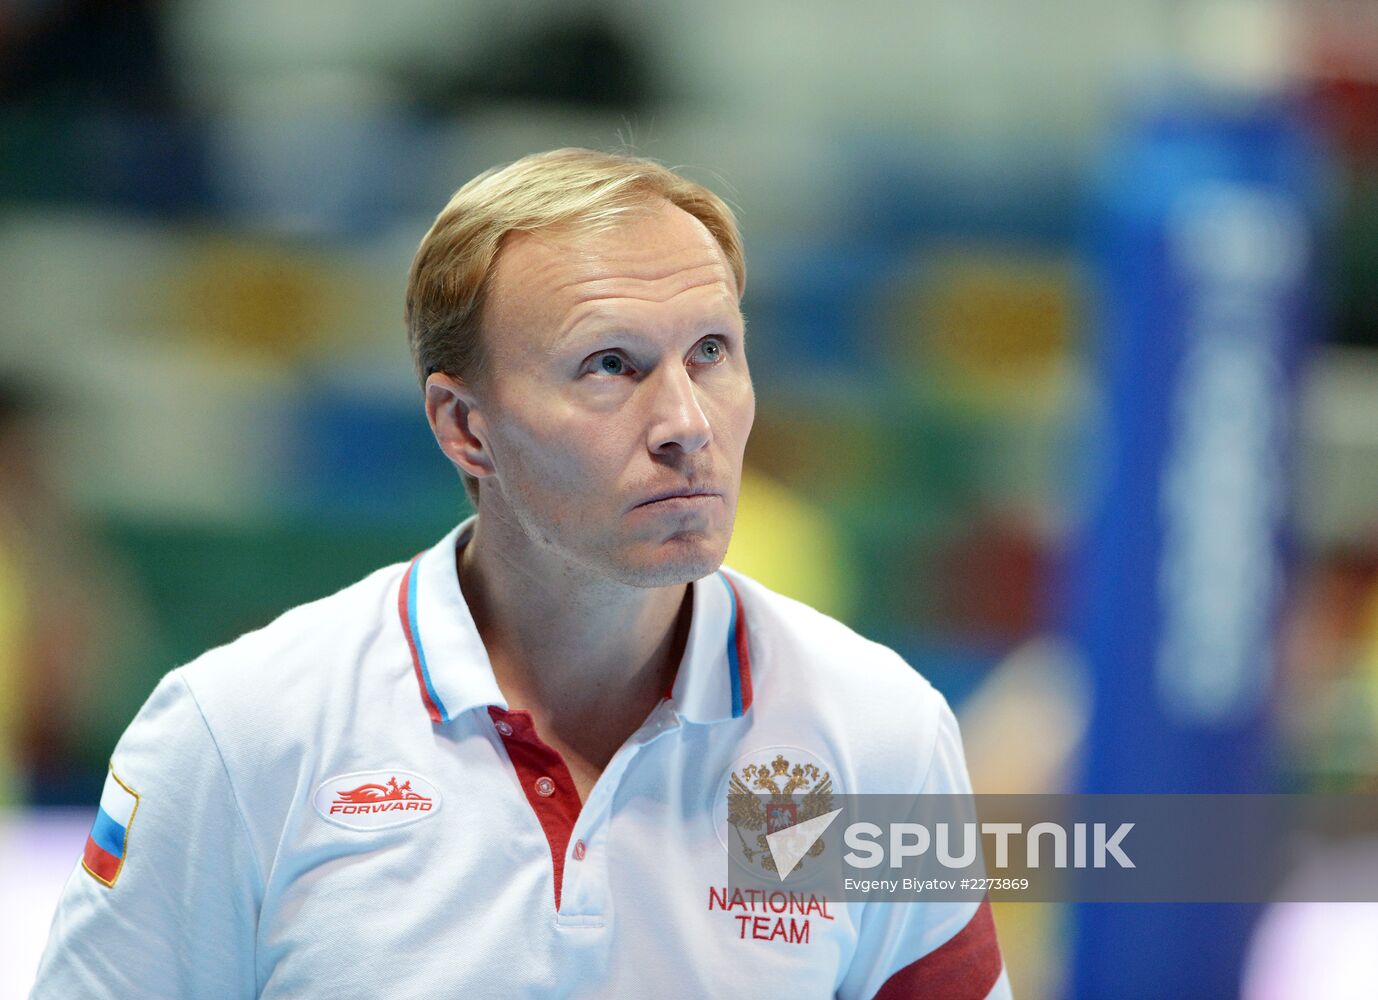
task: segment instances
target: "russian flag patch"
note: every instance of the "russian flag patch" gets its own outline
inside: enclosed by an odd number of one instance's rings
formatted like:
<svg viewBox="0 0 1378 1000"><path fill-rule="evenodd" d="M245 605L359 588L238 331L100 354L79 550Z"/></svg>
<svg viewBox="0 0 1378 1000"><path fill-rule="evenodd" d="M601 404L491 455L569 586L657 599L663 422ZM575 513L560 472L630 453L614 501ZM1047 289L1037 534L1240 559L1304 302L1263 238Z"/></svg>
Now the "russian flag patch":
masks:
<svg viewBox="0 0 1378 1000"><path fill-rule="evenodd" d="M81 866L98 881L108 887L113 887L121 871L127 852L129 833L139 802L139 795L121 780L114 771L112 763L101 797L99 808L84 850Z"/></svg>

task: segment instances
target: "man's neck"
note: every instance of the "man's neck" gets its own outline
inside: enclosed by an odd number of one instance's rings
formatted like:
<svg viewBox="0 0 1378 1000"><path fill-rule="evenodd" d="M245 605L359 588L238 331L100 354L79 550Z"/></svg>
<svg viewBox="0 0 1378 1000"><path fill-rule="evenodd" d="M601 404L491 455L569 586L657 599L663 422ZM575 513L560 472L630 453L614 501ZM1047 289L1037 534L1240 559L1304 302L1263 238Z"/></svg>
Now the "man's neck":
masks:
<svg viewBox="0 0 1378 1000"><path fill-rule="evenodd" d="M533 551L528 537L504 537L517 531L516 526L491 517L478 519L471 539L457 557L463 595L491 660L498 684L511 706L551 721L560 729L578 730L595 718L627 735L638 726L671 683L687 642L692 602L691 589L686 583L662 588L641 588L590 577L567 565L552 566Z"/></svg>

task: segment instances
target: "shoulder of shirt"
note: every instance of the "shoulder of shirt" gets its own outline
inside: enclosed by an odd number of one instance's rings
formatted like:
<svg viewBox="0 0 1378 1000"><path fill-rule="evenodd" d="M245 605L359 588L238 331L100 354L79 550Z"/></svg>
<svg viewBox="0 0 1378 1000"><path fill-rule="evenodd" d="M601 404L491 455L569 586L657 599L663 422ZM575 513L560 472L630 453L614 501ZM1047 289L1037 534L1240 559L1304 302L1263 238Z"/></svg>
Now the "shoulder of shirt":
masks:
<svg viewBox="0 0 1378 1000"><path fill-rule="evenodd" d="M882 768L898 762L907 768L917 762L924 772L940 729L956 732L956 721L944 696L894 649L865 637L838 620L799 601L779 593L734 570L723 567L740 594L751 638L753 686L758 707L782 699L795 711L815 710L826 714L838 727L850 727L855 746L868 746ZM916 756L916 741L923 749Z"/></svg>

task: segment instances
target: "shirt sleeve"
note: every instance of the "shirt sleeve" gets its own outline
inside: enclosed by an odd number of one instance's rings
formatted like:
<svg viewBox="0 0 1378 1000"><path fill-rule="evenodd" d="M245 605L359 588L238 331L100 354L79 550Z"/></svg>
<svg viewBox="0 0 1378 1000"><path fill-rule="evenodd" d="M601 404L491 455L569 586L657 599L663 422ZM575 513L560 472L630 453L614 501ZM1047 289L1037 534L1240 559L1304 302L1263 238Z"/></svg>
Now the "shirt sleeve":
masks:
<svg viewBox="0 0 1378 1000"><path fill-rule="evenodd" d="M858 943L848 971L837 994L840 1000L898 1000L902 998L929 998L943 1000L1010 1000L1012 995L1000 952L989 900L980 901L867 903L861 918ZM938 726L932 758L921 792L932 794L967 794L971 792L957 721L944 699L937 714Z"/></svg>
<svg viewBox="0 0 1378 1000"><path fill-rule="evenodd" d="M187 683L176 670L163 679L118 742L91 834L59 901L30 1000L125 998L255 997L254 945L263 884L244 821L218 748Z"/></svg>

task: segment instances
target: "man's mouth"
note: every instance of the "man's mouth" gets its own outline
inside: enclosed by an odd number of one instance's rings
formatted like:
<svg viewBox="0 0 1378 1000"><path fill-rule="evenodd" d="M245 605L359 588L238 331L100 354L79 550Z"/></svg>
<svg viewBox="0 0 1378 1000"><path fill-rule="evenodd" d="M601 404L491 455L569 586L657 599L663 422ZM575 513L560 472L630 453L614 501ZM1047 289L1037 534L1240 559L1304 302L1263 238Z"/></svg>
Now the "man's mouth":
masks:
<svg viewBox="0 0 1378 1000"><path fill-rule="evenodd" d="M721 494L713 489L704 487L683 487L656 493L635 505L636 509L654 506L665 508L687 508L709 503L721 498Z"/></svg>

